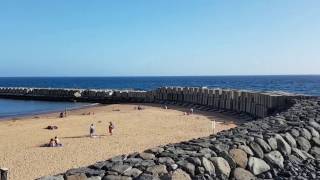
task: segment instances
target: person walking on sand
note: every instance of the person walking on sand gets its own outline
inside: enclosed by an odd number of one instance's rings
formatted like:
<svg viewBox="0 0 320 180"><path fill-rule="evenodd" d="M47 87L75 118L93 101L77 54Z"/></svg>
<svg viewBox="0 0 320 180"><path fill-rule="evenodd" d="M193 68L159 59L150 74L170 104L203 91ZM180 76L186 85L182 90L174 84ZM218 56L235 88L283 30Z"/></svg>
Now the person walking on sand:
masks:
<svg viewBox="0 0 320 180"><path fill-rule="evenodd" d="M94 124L91 124L90 129L90 137L94 137L95 135L95 128Z"/></svg>
<svg viewBox="0 0 320 180"><path fill-rule="evenodd" d="M109 128L108 126L109 132L109 133L111 136L114 128L114 126L112 122L109 122Z"/></svg>

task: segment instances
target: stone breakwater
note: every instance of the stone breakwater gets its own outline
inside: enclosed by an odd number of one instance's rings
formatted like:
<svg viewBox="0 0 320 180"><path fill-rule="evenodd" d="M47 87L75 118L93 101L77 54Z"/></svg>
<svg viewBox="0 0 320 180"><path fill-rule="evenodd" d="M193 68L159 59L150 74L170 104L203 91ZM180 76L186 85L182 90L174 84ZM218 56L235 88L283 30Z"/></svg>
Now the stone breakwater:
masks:
<svg viewBox="0 0 320 180"><path fill-rule="evenodd" d="M227 179L243 180L256 179L320 179L320 100L315 98L313 99L296 99L293 105L286 110L277 114L245 123L235 128L229 130L223 131L211 136L174 144L170 144L147 150L141 153L135 153L117 156L105 161L98 162L90 166L69 170L64 173L54 176L50 176L39 178L39 180L139 180L171 180L196 179L194 180Z"/></svg>
<svg viewBox="0 0 320 180"><path fill-rule="evenodd" d="M36 100L67 101L91 102L106 103L166 103L164 102L174 103L186 106L190 105L198 105L213 109L231 111L250 114L254 117L265 117L273 112L287 107L292 104L291 100L293 97L297 98L297 95L280 92L260 92L240 90L197 88L191 88L187 87L183 88L179 87L163 87L155 90L149 91L121 90L110 90L78 89L65 89L43 88L0 88L0 97L5 98L31 99Z"/></svg>

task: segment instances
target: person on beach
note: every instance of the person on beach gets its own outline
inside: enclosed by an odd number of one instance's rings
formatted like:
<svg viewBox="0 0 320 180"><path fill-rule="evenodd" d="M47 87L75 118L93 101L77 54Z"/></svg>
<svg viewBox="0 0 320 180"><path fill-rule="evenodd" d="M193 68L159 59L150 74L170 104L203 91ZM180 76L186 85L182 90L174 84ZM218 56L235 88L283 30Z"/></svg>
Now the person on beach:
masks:
<svg viewBox="0 0 320 180"><path fill-rule="evenodd" d="M190 110L190 114L192 115L194 111L192 107Z"/></svg>
<svg viewBox="0 0 320 180"><path fill-rule="evenodd" d="M62 111L59 116L61 118L65 117L64 116L64 113Z"/></svg>
<svg viewBox="0 0 320 180"><path fill-rule="evenodd" d="M49 143L49 147L55 147L56 145L55 140L53 139L51 139Z"/></svg>
<svg viewBox="0 0 320 180"><path fill-rule="evenodd" d="M114 126L112 122L109 122L109 128L108 126L109 132L109 133L111 136L114 128Z"/></svg>
<svg viewBox="0 0 320 180"><path fill-rule="evenodd" d="M94 124L91 124L90 129L90 137L94 137L95 135L95 128Z"/></svg>
<svg viewBox="0 0 320 180"><path fill-rule="evenodd" d="M54 140L57 147L58 146L62 146L61 142L60 141L57 137L56 135Z"/></svg>

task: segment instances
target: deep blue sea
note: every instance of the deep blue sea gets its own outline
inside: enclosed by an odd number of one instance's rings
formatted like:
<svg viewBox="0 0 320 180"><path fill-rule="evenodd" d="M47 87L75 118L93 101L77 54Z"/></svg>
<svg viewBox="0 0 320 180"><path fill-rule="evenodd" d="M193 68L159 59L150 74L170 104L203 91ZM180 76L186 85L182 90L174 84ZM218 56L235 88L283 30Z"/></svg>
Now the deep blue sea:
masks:
<svg viewBox="0 0 320 180"><path fill-rule="evenodd" d="M87 89L91 88L100 89L125 89L148 90L157 88L163 86L175 86L208 87L215 87L241 89L268 91L285 91L295 93L320 96L320 75L292 75L288 76L204 76L162 77L23 77L12 77L10 78L6 77L0 78L0 87L23 87L68 88L83 88ZM66 106L75 107L83 106L83 104L32 101L10 100L6 100L0 99L0 116L9 116L23 114L23 115L38 112L63 110Z"/></svg>

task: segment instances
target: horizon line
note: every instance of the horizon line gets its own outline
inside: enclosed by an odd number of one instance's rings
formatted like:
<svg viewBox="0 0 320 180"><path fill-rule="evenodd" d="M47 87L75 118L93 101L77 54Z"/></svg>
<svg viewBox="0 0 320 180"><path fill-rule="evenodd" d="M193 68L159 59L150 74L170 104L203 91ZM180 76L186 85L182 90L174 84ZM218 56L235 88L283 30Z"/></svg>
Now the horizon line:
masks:
<svg viewBox="0 0 320 180"><path fill-rule="evenodd" d="M68 76L70 75L63 76L65 75L57 76L14 76L0 76L0 78L108 78L127 77L131 78L130 77L134 78L135 77L232 77L237 76L241 77L256 76L320 76L320 74L262 74L242 75L238 75L234 74L236 75L118 75L94 76L89 75L87 76Z"/></svg>

